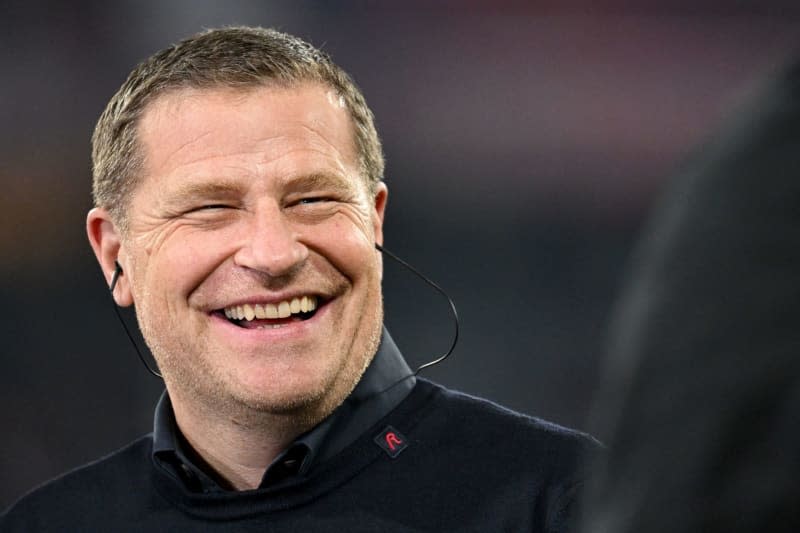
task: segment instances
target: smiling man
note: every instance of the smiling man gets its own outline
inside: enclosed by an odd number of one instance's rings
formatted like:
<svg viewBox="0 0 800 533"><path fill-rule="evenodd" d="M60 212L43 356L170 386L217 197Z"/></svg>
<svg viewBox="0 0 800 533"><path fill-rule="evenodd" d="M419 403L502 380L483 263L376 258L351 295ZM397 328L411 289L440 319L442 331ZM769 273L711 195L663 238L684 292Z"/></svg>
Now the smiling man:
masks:
<svg viewBox="0 0 800 533"><path fill-rule="evenodd" d="M153 433L99 461L68 474L28 494L2 517L2 531L420 531L567 531L582 481L581 458L596 445L589 437L414 378L383 325L381 286L383 227L388 192L383 182L383 156L370 109L348 76L319 51L293 36L258 28L229 28L201 33L152 56L134 70L101 115L93 140L95 208L87 216L88 237L118 306L135 306L139 326L164 378L166 390L156 409Z"/></svg>

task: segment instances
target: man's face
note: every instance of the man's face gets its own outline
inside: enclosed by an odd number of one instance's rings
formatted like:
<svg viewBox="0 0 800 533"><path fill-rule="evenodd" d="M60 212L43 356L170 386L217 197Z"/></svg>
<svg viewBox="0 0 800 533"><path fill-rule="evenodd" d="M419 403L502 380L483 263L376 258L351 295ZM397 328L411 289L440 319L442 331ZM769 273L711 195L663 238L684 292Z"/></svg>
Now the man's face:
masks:
<svg viewBox="0 0 800 533"><path fill-rule="evenodd" d="M245 407L283 413L310 408L330 411L352 390L377 348L382 322L381 259L373 244L382 242L382 223L387 190L381 185L376 196L369 194L361 176L349 115L331 91L313 83L289 88L186 90L160 97L147 108L139 127L139 137L145 156L144 175L133 195L128 213L129 230L121 239L119 254L142 332L159 364L171 394L207 407Z"/></svg>

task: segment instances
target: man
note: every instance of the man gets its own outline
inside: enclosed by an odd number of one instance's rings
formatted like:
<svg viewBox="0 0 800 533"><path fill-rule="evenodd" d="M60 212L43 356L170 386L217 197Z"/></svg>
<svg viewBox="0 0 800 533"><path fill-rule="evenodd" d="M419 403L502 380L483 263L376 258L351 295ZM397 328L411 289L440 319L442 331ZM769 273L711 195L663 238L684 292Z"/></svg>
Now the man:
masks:
<svg viewBox="0 0 800 533"><path fill-rule="evenodd" d="M363 531L565 531L581 481L580 458L595 445L591 438L413 378L382 323L380 244L388 191L383 182L383 156L370 109L348 76L319 51L295 37L264 29L230 28L201 33L152 56L134 70L100 117L93 139L95 208L87 216L88 237L118 306L135 306L140 329L157 362L167 389L156 410L153 432L112 455L50 483L22 499L2 518L3 531L196 531L200 530Z"/></svg>

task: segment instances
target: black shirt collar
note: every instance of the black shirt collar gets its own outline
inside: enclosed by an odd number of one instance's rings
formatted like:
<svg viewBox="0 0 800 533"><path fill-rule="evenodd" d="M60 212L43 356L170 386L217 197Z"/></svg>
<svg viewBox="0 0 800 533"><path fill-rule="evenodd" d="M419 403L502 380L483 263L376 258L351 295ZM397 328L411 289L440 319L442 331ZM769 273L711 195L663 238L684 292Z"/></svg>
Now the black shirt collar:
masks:
<svg viewBox="0 0 800 533"><path fill-rule="evenodd" d="M279 455L267 469L262 480L261 489L295 476L305 476L317 465L334 456L390 412L409 394L416 380L385 327L375 356L350 396L326 419L309 431L299 437L283 452ZM214 492L224 490L200 463L180 434L176 424L169 396L165 390L155 410L153 440L153 458L155 463L166 469L176 480L194 492Z"/></svg>

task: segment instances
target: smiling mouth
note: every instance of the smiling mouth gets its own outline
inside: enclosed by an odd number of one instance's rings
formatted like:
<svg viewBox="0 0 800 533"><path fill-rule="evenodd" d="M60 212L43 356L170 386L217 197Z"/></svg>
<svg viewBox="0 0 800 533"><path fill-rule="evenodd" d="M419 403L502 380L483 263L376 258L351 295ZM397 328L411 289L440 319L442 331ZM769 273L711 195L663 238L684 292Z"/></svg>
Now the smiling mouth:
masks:
<svg viewBox="0 0 800 533"><path fill-rule="evenodd" d="M214 313L224 316L231 323L239 327L247 329L256 329L279 328L291 323L310 319L316 313L319 306L318 298L312 295L295 298L277 303L249 304L230 306Z"/></svg>

